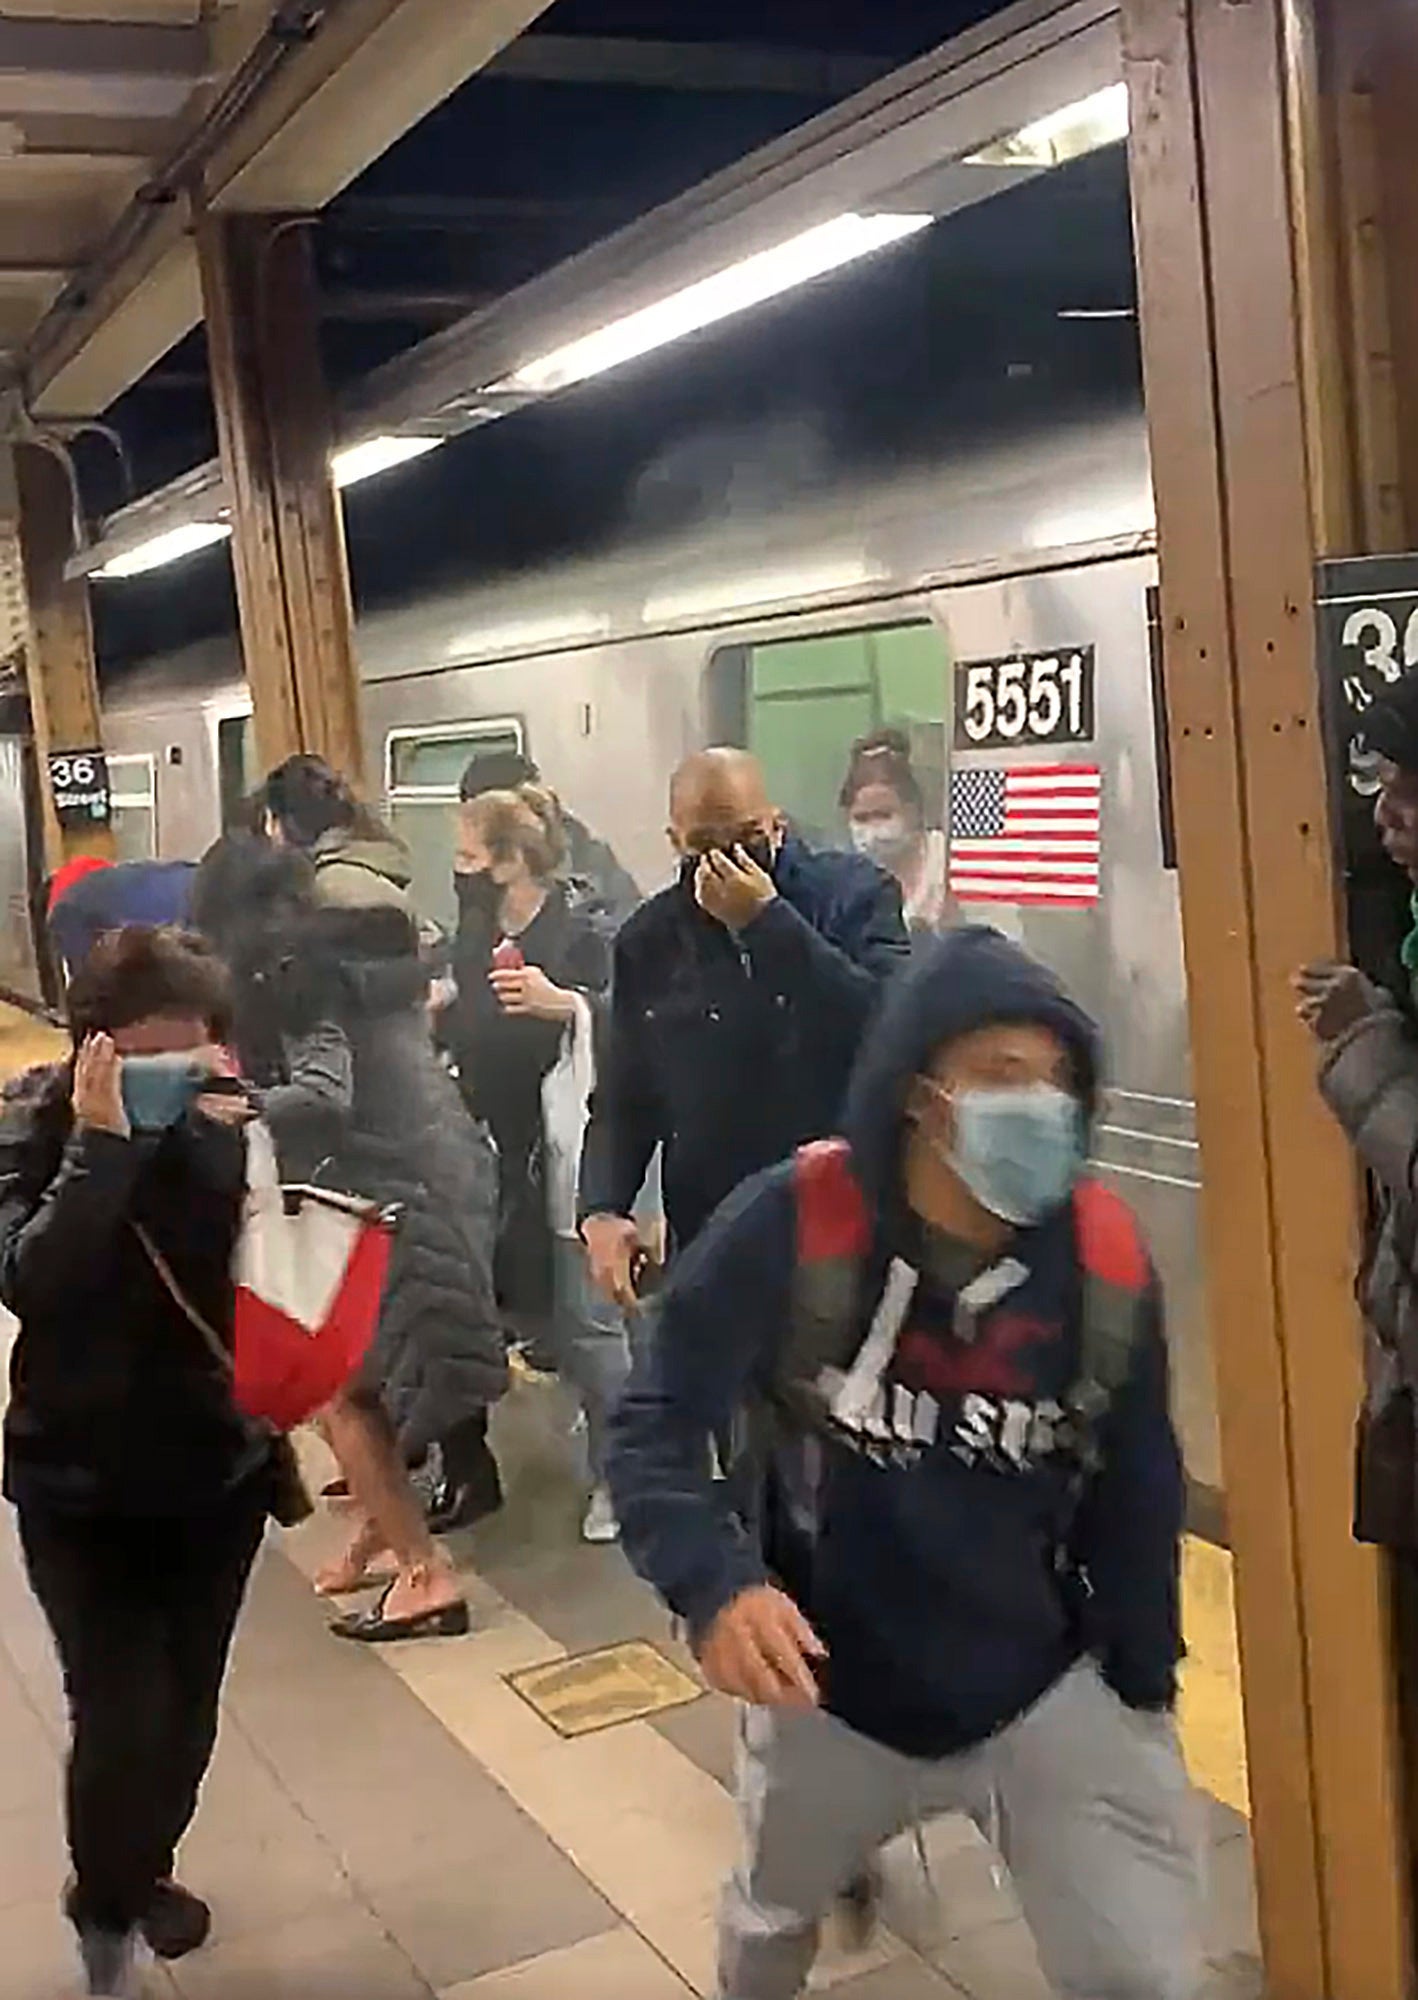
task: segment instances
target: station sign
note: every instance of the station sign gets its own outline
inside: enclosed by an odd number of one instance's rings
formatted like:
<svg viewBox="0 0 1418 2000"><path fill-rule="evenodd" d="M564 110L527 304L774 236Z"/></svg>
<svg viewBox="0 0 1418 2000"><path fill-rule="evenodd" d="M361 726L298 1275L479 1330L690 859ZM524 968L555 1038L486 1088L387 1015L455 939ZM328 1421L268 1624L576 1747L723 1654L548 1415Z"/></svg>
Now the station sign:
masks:
<svg viewBox="0 0 1418 2000"><path fill-rule="evenodd" d="M1359 961L1379 976L1391 965L1395 940L1406 929L1408 888L1384 853L1373 819L1378 783L1373 761L1362 743L1365 710L1418 665L1418 552L1324 560L1316 568L1317 657L1336 859L1345 881L1351 942Z"/></svg>
<svg viewBox="0 0 1418 2000"><path fill-rule="evenodd" d="M112 816L112 798L109 769L104 750L97 748L49 752L47 760L48 775L52 798L60 826L109 826Z"/></svg>

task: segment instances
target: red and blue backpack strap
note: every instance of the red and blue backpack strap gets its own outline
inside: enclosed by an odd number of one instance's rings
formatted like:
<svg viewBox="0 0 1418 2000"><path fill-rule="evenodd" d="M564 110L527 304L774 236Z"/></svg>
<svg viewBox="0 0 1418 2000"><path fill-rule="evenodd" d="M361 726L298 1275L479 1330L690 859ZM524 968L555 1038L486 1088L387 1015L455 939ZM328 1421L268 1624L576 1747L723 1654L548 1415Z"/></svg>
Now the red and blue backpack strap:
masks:
<svg viewBox="0 0 1418 2000"><path fill-rule="evenodd" d="M1147 1332L1154 1270L1141 1228L1129 1205L1096 1178L1081 1179L1073 1196L1075 1240L1081 1279L1079 1374L1066 1399L1074 1448L1088 1472L1097 1470L1101 1457L1101 1434L1112 1405L1131 1377L1140 1345Z"/></svg>
<svg viewBox="0 0 1418 2000"><path fill-rule="evenodd" d="M800 1415L812 1407L812 1395L825 1369L844 1369L860 1341L859 1313L861 1274L872 1243L872 1211L854 1171L849 1144L840 1138L803 1145L794 1157L795 1254L789 1327L778 1374L779 1389Z"/></svg>

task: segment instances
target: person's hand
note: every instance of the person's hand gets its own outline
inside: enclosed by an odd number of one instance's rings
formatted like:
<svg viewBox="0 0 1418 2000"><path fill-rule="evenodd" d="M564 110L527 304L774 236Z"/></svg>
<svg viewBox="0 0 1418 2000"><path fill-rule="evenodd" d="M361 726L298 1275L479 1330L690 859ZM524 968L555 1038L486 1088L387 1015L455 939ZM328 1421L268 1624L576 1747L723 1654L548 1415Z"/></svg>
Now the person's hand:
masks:
<svg viewBox="0 0 1418 2000"><path fill-rule="evenodd" d="M630 1308L637 1304L633 1280L635 1261L641 1249L637 1226L628 1218L613 1214L598 1214L586 1218L582 1225L582 1236L587 1249L592 1282L611 1302Z"/></svg>
<svg viewBox="0 0 1418 2000"><path fill-rule="evenodd" d="M757 863L740 844L731 851L714 850L704 855L695 876L695 896L706 913L734 932L750 925L776 897L777 891L772 876Z"/></svg>
<svg viewBox="0 0 1418 2000"><path fill-rule="evenodd" d="M200 1116L226 1128L241 1128L259 1116L257 1108L244 1091L221 1091L202 1091L193 1098L193 1108ZM233 1051L215 1042L192 1050L191 1060L195 1071L204 1076L232 1081L241 1078L240 1065Z"/></svg>
<svg viewBox="0 0 1418 2000"><path fill-rule="evenodd" d="M503 1010L506 1014L553 1021L569 1019L574 1011L575 999L571 992L556 985L541 968L529 965L520 968L490 971L489 980Z"/></svg>
<svg viewBox="0 0 1418 2000"><path fill-rule="evenodd" d="M131 1136L131 1127L124 1107L121 1083L121 1059L112 1038L105 1034L95 1034L85 1039L76 1058L72 1104L76 1124L81 1128L106 1132L125 1139Z"/></svg>
<svg viewBox="0 0 1418 2000"><path fill-rule="evenodd" d="M1331 1043L1376 1010L1380 996L1365 975L1353 966L1322 962L1308 966L1297 974L1293 982L1299 1017L1321 1043Z"/></svg>
<svg viewBox="0 0 1418 2000"><path fill-rule="evenodd" d="M201 1116L218 1125L231 1129L239 1129L254 1121L259 1114L256 1105L244 1093L204 1092L194 1099L194 1109Z"/></svg>
<svg viewBox="0 0 1418 2000"><path fill-rule="evenodd" d="M770 1584L744 1590L720 1611L697 1648L699 1664L710 1686L724 1694L756 1705L809 1709L819 1704L820 1691L813 1665L826 1659L826 1648L793 1600Z"/></svg>

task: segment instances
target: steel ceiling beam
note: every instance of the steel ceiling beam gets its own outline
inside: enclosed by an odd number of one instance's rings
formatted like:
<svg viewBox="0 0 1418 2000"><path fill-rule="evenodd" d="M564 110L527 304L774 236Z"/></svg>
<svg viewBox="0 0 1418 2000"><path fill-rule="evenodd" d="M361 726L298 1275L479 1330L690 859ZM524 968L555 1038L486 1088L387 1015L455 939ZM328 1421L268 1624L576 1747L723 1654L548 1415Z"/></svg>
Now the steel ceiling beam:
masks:
<svg viewBox="0 0 1418 2000"><path fill-rule="evenodd" d="M832 99L847 96L873 82L894 67L890 61L871 56L822 50L606 36L531 33L510 46L489 67L489 73L511 79L558 84L637 87L676 91L774 94Z"/></svg>
<svg viewBox="0 0 1418 2000"><path fill-rule="evenodd" d="M578 195L532 196L478 196L417 193L384 195L350 195L329 211L326 220L331 230L352 232L447 233L475 232L492 227L523 227L583 218L592 213L614 218L624 213L625 203L598 197Z"/></svg>
<svg viewBox="0 0 1418 2000"><path fill-rule="evenodd" d="M0 16L0 116L56 116L74 118L164 119L177 116L210 73L210 43L205 26L18 18Z"/></svg>
<svg viewBox="0 0 1418 2000"><path fill-rule="evenodd" d="M490 301L486 292L465 288L376 288L340 287L323 290L319 302L321 317L329 321L368 324L398 322L450 324Z"/></svg>
<svg viewBox="0 0 1418 2000"><path fill-rule="evenodd" d="M20 370L34 413L54 419L92 414L108 406L200 320L200 298L191 233L192 204L263 210L318 210L541 12L548 0L332 0L312 14L304 40L267 32L222 83L201 127L155 167L151 185L163 199L134 202L26 343Z"/></svg>
<svg viewBox="0 0 1418 2000"><path fill-rule="evenodd" d="M193 87L206 73L210 46L206 28L199 24L124 23L17 17L7 13L0 17L0 69L39 72L159 76L185 80Z"/></svg>

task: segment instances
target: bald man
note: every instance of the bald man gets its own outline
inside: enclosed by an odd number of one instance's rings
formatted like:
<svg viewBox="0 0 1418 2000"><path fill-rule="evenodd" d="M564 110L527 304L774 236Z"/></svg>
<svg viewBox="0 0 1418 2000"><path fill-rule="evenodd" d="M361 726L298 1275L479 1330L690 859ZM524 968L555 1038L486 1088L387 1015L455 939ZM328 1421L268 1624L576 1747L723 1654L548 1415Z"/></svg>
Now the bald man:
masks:
<svg viewBox="0 0 1418 2000"><path fill-rule="evenodd" d="M669 839L680 861L678 879L628 919L616 943L611 1017L583 1160L581 1210L593 1276L609 1297L633 1299L633 1266L639 1244L631 1213L655 1148L663 1147L662 1174L671 1250L682 1251L734 1187L809 1139L834 1131L857 1047L883 983L910 955L897 883L863 856L812 849L789 831L757 760L742 750L714 747L685 760L671 781Z"/></svg>

